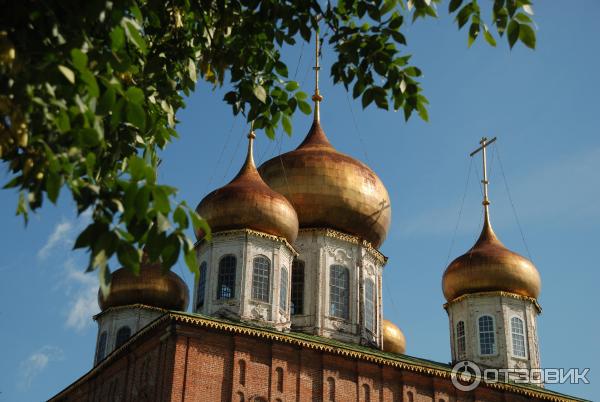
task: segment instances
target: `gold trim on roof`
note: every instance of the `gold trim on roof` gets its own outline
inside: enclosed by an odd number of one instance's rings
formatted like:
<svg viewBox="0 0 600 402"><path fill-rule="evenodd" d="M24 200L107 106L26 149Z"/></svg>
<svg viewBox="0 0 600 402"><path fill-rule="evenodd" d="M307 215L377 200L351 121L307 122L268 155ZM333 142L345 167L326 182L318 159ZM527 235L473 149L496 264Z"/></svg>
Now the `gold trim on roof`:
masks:
<svg viewBox="0 0 600 402"><path fill-rule="evenodd" d="M110 307L98 313L92 317L95 320L109 312L122 310L127 309L140 309L151 310L164 313L168 312L169 310L164 309L143 304L137 302L136 304L117 306Z"/></svg>
<svg viewBox="0 0 600 402"><path fill-rule="evenodd" d="M356 236L351 235L333 229L327 228L301 228L298 233L312 232L324 235L324 236L344 241L350 243L362 246L383 266L387 264L388 258L384 255L377 249L373 247L371 243L367 241Z"/></svg>
<svg viewBox="0 0 600 402"><path fill-rule="evenodd" d="M283 244L289 248L296 257L299 255L293 246L289 243L285 237L281 237L258 231L251 229L246 228L244 229L240 229L221 231L212 233L213 239L217 237L221 237L235 235L250 235L275 241ZM206 240L200 240L195 244L196 248Z"/></svg>
<svg viewBox="0 0 600 402"><path fill-rule="evenodd" d="M443 307L447 310L448 306L451 304L457 303L463 300L471 297L482 296L499 296L508 297L520 300L528 301L534 304L536 308L541 315L542 309L537 300L537 299L530 297L510 292L502 291L488 291L486 292L479 292L475 293L465 294L454 299L444 304Z"/></svg>

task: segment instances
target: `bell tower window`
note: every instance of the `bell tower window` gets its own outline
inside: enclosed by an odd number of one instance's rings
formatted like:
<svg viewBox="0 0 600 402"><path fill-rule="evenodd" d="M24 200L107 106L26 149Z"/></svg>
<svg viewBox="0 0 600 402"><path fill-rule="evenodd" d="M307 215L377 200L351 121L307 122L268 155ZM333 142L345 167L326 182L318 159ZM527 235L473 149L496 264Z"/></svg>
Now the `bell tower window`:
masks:
<svg viewBox="0 0 600 402"><path fill-rule="evenodd" d="M236 264L236 258L232 255L228 255L223 257L222 257L219 263L218 281L217 288L217 299L231 299L235 297Z"/></svg>
<svg viewBox="0 0 600 402"><path fill-rule="evenodd" d="M349 269L341 265L332 265L330 268L330 282L329 286L330 290L330 315L334 317L345 319L349 319Z"/></svg>

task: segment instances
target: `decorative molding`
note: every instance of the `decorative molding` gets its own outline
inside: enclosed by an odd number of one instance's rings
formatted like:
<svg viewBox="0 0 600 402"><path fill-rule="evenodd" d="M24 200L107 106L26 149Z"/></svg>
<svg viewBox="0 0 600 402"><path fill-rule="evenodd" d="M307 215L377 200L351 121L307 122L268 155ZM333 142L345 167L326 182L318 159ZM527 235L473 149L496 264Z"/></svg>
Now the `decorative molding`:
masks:
<svg viewBox="0 0 600 402"><path fill-rule="evenodd" d="M474 297L491 296L495 296L508 297L520 300L527 301L533 304L536 308L539 315L543 312L541 307L535 298L530 297L504 291L488 291L486 292L477 292L463 295L456 298L448 302L443 305L444 309L448 310L449 306L453 304L458 303L466 299Z"/></svg>
<svg viewBox="0 0 600 402"><path fill-rule="evenodd" d="M304 229L299 229L301 233L311 232L323 235L330 238L341 240L345 242L362 246L368 253L372 255L381 266L384 266L387 262L388 258L384 255L377 249L373 247L370 243L365 240L360 239L359 237L347 234L333 229L325 228L306 228Z"/></svg>
<svg viewBox="0 0 600 402"><path fill-rule="evenodd" d="M286 238L277 236L262 232L250 229L239 229L235 230L231 230L216 232L212 233L213 239L220 237L229 237L239 235L248 236L252 236L265 239L271 240L282 244L289 248L294 255L294 256L298 256L298 253L292 245L288 242ZM195 247L198 248L202 245L207 243L206 239L195 242Z"/></svg>

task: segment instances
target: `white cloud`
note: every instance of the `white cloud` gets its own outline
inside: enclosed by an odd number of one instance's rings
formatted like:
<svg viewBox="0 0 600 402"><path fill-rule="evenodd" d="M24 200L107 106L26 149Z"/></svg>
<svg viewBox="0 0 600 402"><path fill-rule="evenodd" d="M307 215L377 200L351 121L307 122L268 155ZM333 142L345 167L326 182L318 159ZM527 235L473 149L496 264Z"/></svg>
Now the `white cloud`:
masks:
<svg viewBox="0 0 600 402"><path fill-rule="evenodd" d="M67 245L73 241L73 234L74 228L72 223L67 221L63 219L60 223L58 223L51 235L49 237L44 246L39 250L37 254L38 258L43 259L49 256L51 252L55 250L58 247Z"/></svg>
<svg viewBox="0 0 600 402"><path fill-rule="evenodd" d="M62 360L64 359L63 350L57 347L46 345L30 355L27 359L21 362L20 366L18 386L23 389L28 389L37 375L38 375L47 367L50 362Z"/></svg>
<svg viewBox="0 0 600 402"><path fill-rule="evenodd" d="M71 250L72 245L78 233L89 224L91 217L91 210L86 210L76 219L69 221L63 218L57 225L45 244L38 252L38 259L43 260L50 256L62 257L64 261L63 268L60 272L61 278L57 283L55 290L64 292L66 297L65 319L65 326L80 332L90 327L93 322L91 317L100 311L97 304L97 293L98 285L97 276L92 273L85 273L87 263L84 256Z"/></svg>
<svg viewBox="0 0 600 402"><path fill-rule="evenodd" d="M66 326L80 332L88 328L92 323L91 317L99 312L97 301L97 293L98 287L97 276L92 273L87 273L82 269L83 265L77 264L75 259L69 257L64 264L64 271L65 279L63 286L69 298L68 308L66 314Z"/></svg>

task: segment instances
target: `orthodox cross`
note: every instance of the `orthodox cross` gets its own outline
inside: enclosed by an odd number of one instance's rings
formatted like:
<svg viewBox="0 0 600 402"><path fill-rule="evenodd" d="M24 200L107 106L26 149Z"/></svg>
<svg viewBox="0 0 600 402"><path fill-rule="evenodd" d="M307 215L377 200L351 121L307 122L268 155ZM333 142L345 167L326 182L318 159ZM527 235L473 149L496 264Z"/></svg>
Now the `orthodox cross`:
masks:
<svg viewBox="0 0 600 402"><path fill-rule="evenodd" d="M319 122L320 118L319 104L323 99L319 92L319 72L320 68L319 63L320 51L320 47L319 34L317 29L315 32L315 65L312 70L315 70L315 91L311 99L315 102L314 116L314 120Z"/></svg>
<svg viewBox="0 0 600 402"><path fill-rule="evenodd" d="M480 147L470 153L470 157L472 157L480 151L482 152L482 157L483 177L482 181L483 187L483 201L482 203L484 207L486 215L488 214L488 207L490 203L488 197L488 188L487 165L487 161L486 150L487 146L491 144L496 141L497 137L495 137L490 140L484 136L480 142Z"/></svg>

